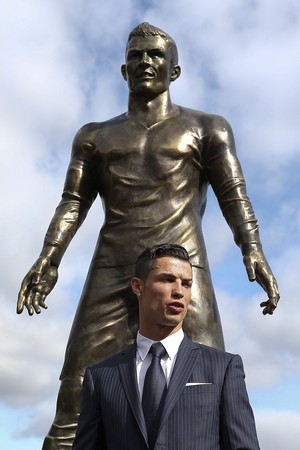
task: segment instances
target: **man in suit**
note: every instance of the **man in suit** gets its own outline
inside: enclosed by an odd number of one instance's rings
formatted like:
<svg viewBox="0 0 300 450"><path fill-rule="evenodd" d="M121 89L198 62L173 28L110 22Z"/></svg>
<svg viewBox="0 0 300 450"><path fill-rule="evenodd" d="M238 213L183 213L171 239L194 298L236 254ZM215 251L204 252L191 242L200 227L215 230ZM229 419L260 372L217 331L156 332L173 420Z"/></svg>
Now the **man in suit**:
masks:
<svg viewBox="0 0 300 450"><path fill-rule="evenodd" d="M191 298L192 268L187 251L179 245L161 244L145 250L137 260L135 277L131 281L132 290L137 296L139 304L139 330L136 341L130 348L86 370L82 396L81 411L73 450L140 450L147 449L186 450L259 450L253 414L247 395L241 357L190 341L183 333L182 326ZM159 346L162 352L158 357L152 349ZM154 372L156 376L153 387L151 378ZM160 397L156 398L161 389Z"/></svg>

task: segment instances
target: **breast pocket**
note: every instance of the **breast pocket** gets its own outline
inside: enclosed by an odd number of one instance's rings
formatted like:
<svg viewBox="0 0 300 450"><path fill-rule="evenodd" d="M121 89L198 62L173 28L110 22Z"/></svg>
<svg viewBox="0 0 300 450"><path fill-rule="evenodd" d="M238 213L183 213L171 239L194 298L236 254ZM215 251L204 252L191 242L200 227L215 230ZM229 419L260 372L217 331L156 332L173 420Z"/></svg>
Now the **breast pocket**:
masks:
<svg viewBox="0 0 300 450"><path fill-rule="evenodd" d="M202 394L202 395L215 394L217 393L217 389L215 384L211 383L204 383L198 384L194 383L196 384L187 384L184 389L183 391L183 395L187 395L191 394L195 395Z"/></svg>
<svg viewBox="0 0 300 450"><path fill-rule="evenodd" d="M219 405L219 392L217 386L213 384L201 384L197 385L186 386L185 387L180 396L178 403L179 408L184 411L188 414L193 416L195 423L199 423L199 421L202 421L204 417L209 421L209 416L212 419L218 415Z"/></svg>

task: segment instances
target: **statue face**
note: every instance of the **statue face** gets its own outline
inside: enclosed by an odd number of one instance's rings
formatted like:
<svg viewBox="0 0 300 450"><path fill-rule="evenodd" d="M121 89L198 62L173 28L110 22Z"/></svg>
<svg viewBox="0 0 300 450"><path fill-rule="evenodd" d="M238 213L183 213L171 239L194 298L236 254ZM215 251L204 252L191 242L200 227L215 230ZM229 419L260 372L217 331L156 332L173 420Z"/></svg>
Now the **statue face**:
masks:
<svg viewBox="0 0 300 450"><path fill-rule="evenodd" d="M154 97L168 90L170 84L174 66L173 67L170 49L166 41L161 36L138 37L134 36L128 43L126 55L126 65L122 67L122 72L124 77L128 83L129 91L134 94L148 95Z"/></svg>

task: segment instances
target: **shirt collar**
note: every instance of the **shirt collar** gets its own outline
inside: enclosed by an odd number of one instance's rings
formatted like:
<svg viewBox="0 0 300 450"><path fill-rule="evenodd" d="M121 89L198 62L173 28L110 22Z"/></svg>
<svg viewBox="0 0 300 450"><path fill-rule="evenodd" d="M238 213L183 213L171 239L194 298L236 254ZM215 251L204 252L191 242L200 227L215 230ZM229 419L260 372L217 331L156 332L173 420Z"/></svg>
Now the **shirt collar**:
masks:
<svg viewBox="0 0 300 450"><path fill-rule="evenodd" d="M169 358L172 359L176 356L180 344L184 337L184 334L182 328L176 332L168 336L164 339L160 341L162 343L166 350ZM145 359L148 353L150 348L154 342L158 342L159 341L154 341L140 334L140 332L138 331L136 343L137 343L137 351L140 359L143 360Z"/></svg>

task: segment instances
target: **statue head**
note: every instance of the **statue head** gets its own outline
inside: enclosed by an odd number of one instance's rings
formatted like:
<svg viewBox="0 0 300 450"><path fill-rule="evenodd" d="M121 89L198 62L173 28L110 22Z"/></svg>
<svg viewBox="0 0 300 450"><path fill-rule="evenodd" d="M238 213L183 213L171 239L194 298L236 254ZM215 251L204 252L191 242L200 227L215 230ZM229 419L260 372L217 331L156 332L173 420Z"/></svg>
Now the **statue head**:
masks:
<svg viewBox="0 0 300 450"><path fill-rule="evenodd" d="M181 70L178 64L178 54L177 47L174 40L166 33L160 29L145 22L140 24L130 32L126 48L126 64L121 65L121 70L123 77L127 82L131 93L153 96L166 91L169 87L170 83L174 81L180 76ZM148 66L149 70L144 68Z"/></svg>
<svg viewBox="0 0 300 450"><path fill-rule="evenodd" d="M130 32L127 43L127 46L132 37L137 36L143 37L154 36L159 36L163 38L167 43L170 49L172 57L172 63L176 66L178 63L178 52L176 44L172 37L165 32L159 28L152 25L146 22L143 22L138 25Z"/></svg>

